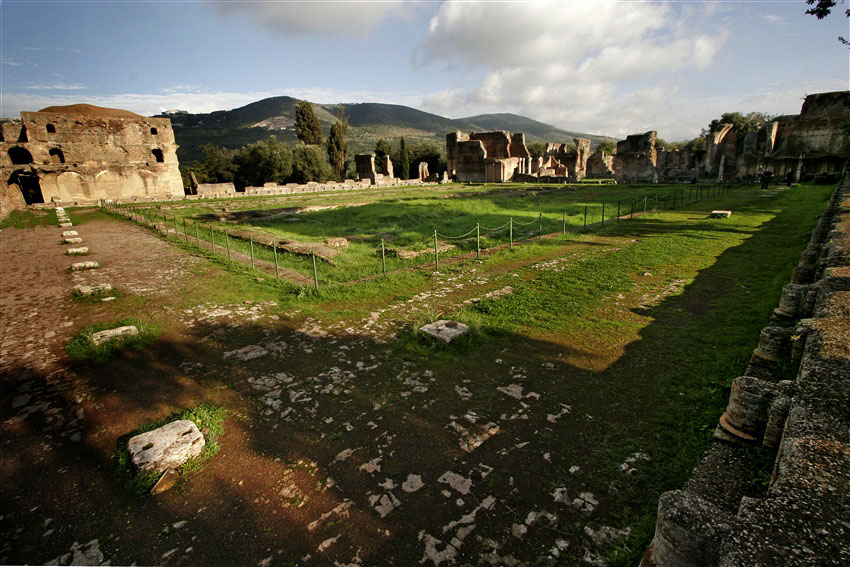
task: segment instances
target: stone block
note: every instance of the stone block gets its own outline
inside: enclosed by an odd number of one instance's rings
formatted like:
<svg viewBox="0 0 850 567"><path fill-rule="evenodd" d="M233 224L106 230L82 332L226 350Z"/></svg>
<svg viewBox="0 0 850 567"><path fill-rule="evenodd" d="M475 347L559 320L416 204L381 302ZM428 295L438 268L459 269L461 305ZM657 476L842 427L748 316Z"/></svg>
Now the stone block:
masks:
<svg viewBox="0 0 850 567"><path fill-rule="evenodd" d="M108 293L113 289L111 284L107 283L103 283L95 286L81 285L77 285L74 287L74 291L83 296L89 296L102 293Z"/></svg>
<svg viewBox="0 0 850 567"><path fill-rule="evenodd" d="M62 236L67 238L68 237L74 237L78 236L78 232L76 231L63 231Z"/></svg>
<svg viewBox="0 0 850 567"><path fill-rule="evenodd" d="M92 337L92 341L95 345L99 345L105 342L119 337L126 336L138 335L139 332L137 327L130 325L132 326L123 326L93 333Z"/></svg>
<svg viewBox="0 0 850 567"><path fill-rule="evenodd" d="M76 237L67 237L69 238L64 238L63 243L66 244L79 244L83 242L82 238Z"/></svg>
<svg viewBox="0 0 850 567"><path fill-rule="evenodd" d="M89 252L89 248L87 247L78 247L76 248L68 248L66 252L67 255L77 255L88 254Z"/></svg>
<svg viewBox="0 0 850 567"><path fill-rule="evenodd" d="M62 228L69 228L73 226L74 225L70 222L60 222L59 225Z"/></svg>
<svg viewBox="0 0 850 567"><path fill-rule="evenodd" d="M731 217L732 211L730 210L714 210L709 214L709 218L727 218Z"/></svg>
<svg viewBox="0 0 850 567"><path fill-rule="evenodd" d="M469 327L465 324L449 320L440 320L431 323L420 328L420 331L441 341L447 344L460 337L469 333Z"/></svg>
<svg viewBox="0 0 850 567"><path fill-rule="evenodd" d="M74 271L78 271L91 269L95 269L99 268L99 263L94 261L88 261L86 262L78 262L71 265L71 269Z"/></svg>
<svg viewBox="0 0 850 567"><path fill-rule="evenodd" d="M205 439L194 423L188 420L178 420L133 437L129 440L128 445L132 463L138 470L155 471L163 471L170 468L174 469L180 466L190 459L200 454L205 444Z"/></svg>

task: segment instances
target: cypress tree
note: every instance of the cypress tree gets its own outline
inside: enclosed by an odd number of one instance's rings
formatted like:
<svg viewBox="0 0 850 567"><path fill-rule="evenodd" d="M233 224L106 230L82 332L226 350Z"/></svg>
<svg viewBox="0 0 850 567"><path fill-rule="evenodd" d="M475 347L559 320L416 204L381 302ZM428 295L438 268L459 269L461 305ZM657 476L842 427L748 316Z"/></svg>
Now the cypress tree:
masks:
<svg viewBox="0 0 850 567"><path fill-rule="evenodd" d="M302 100L297 103L295 111L295 123L296 135L299 140L308 145L320 145L322 142L322 136L320 124L314 113L312 104L306 100Z"/></svg>
<svg viewBox="0 0 850 567"><path fill-rule="evenodd" d="M340 107L337 121L331 128L327 142L327 148L328 160L332 169L336 174L339 180L344 180L346 164L345 162L347 149L347 142L346 137L348 125L347 118L344 117L343 108L341 105Z"/></svg>
<svg viewBox="0 0 850 567"><path fill-rule="evenodd" d="M405 180L410 179L409 171L410 169L410 158L409 153L405 139L402 136L400 139L400 150L401 156L400 160L401 162L401 179Z"/></svg>

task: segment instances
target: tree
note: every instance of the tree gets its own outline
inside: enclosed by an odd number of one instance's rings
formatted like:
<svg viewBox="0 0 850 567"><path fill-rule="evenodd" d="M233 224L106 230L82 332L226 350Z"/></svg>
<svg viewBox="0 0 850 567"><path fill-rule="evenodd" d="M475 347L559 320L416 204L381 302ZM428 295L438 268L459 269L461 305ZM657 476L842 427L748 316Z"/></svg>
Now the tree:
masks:
<svg viewBox="0 0 850 567"><path fill-rule="evenodd" d="M292 172L292 151L288 145L277 140L274 135L266 139L242 148L237 152L233 159L236 170L234 177L234 182L238 187L255 186L262 186L265 182L285 183Z"/></svg>
<svg viewBox="0 0 850 567"><path fill-rule="evenodd" d="M418 164L425 161L428 165L429 174L434 174L446 170L446 165L439 148L435 143L426 141L418 144L412 145L408 148L408 163L414 167L414 173L418 175Z"/></svg>
<svg viewBox="0 0 850 567"><path fill-rule="evenodd" d="M297 103L295 110L295 123L296 135L299 140L308 145L322 145L322 136L320 124L314 113L312 104L306 100L302 100Z"/></svg>
<svg viewBox="0 0 850 567"><path fill-rule="evenodd" d="M331 128L327 143L327 153L330 166L339 180L344 180L346 165L347 142L346 138L348 127L348 122L346 117L344 117L344 109L341 104L338 111L338 119Z"/></svg>
<svg viewBox="0 0 850 567"><path fill-rule="evenodd" d="M807 10L806 13L815 16L819 19L823 19L829 15L837 3L837 0L806 0L806 4L813 7ZM850 48L850 41L842 36L838 36L838 41ZM846 17L850 18L850 7L845 12ZM846 0L841 0L843 4Z"/></svg>
<svg viewBox="0 0 850 567"><path fill-rule="evenodd" d="M612 139L605 139L596 149L602 151L609 155L615 154L616 150L616 142Z"/></svg>
<svg viewBox="0 0 850 567"><path fill-rule="evenodd" d="M390 142L382 138L377 141L375 148L376 162L377 169L383 174L388 174L388 171L384 171L384 160L385 156L392 155L392 148Z"/></svg>
<svg viewBox="0 0 850 567"><path fill-rule="evenodd" d="M541 142L529 142L526 146L532 158L537 158L542 157L545 153L546 144Z"/></svg>
<svg viewBox="0 0 850 567"><path fill-rule="evenodd" d="M310 145L298 144L295 148L293 154L293 159L292 174L289 180L296 183L307 183L313 181L322 183L326 181L331 177L333 173L325 155L317 145Z"/></svg>
<svg viewBox="0 0 850 567"><path fill-rule="evenodd" d="M763 112L751 112L745 115L739 112L726 112L721 115L720 119L712 120L709 125L707 133L712 133L718 130L721 124L734 124L737 129L737 134L739 138L744 138L749 131L757 130L767 122L771 120L772 116Z"/></svg>
<svg viewBox="0 0 850 567"><path fill-rule="evenodd" d="M401 170L400 177L402 180L406 180L410 179L410 158L408 148L404 137L400 137L400 164Z"/></svg>

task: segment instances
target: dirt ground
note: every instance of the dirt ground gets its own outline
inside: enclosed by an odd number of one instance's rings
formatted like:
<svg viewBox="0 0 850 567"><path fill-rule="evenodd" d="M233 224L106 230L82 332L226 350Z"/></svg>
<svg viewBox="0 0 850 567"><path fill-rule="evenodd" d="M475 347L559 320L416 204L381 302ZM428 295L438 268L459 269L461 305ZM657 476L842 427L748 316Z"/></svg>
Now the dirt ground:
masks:
<svg viewBox="0 0 850 567"><path fill-rule="evenodd" d="M460 275L436 275L429 291L379 307L365 319L324 325L295 309L285 311L274 300L219 302L204 295L203 282L220 274L217 266L187 253L133 224L78 213L84 222L75 227L92 254L80 259L64 255L60 228L6 229L0 235L2 385L4 402L0 411L0 530L2 563L289 565L600 564L602 554L629 534L614 528L616 493L640 484L640 469L651 466L650 455L632 451L614 464L588 441L599 435L601 418L628 423L633 416L620 399L603 399L606 368L623 353L618 347L592 355L559 343L502 337L478 352L473 365L461 358L427 356L394 348L401 320L449 298L457 303L506 288L517 275L511 269L479 274L474 262ZM205 469L188 477L175 489L157 497L133 497L114 473L113 455L120 440L140 426L207 400L229 409L221 451ZM72 366L62 347L81 327L130 316L161 323L164 331L153 348L125 354L99 367ZM108 282L119 287L116 300L91 304L70 299L74 284ZM557 263L603 253L615 244L581 247L536 269L557 269ZM96 260L102 267L88 272L68 272L71 262Z"/></svg>

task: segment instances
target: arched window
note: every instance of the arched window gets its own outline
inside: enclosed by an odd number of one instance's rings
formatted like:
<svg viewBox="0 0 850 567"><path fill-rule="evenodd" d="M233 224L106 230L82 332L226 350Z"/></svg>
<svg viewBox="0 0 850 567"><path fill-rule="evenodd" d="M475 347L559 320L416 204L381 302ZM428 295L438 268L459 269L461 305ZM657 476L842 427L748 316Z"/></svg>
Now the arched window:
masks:
<svg viewBox="0 0 850 567"><path fill-rule="evenodd" d="M56 131L55 126L52 124L48 124L47 123L46 128L47 133L55 133Z"/></svg>
<svg viewBox="0 0 850 567"><path fill-rule="evenodd" d="M55 163L65 164L65 160L64 155L61 149L53 148L49 150L50 157L52 155L52 161Z"/></svg>
<svg viewBox="0 0 850 567"><path fill-rule="evenodd" d="M164 158L162 150L158 148L154 148L156 149L152 149L152 153L156 160L156 162L160 163L164 162Z"/></svg>
<svg viewBox="0 0 850 567"><path fill-rule="evenodd" d="M33 158L30 152L25 148L15 146L8 149L8 154L13 164L26 164L33 163Z"/></svg>
<svg viewBox="0 0 850 567"><path fill-rule="evenodd" d="M150 134L153 135L157 135L158 133L157 128L153 127L151 127L150 130Z"/></svg>

